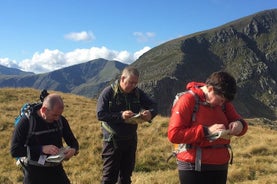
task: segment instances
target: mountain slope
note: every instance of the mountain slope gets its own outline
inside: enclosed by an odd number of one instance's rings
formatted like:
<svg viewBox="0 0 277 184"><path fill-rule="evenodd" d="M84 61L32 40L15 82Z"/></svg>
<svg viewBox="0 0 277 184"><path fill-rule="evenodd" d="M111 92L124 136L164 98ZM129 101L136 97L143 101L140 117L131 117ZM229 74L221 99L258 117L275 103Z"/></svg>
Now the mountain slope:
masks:
<svg viewBox="0 0 277 184"><path fill-rule="evenodd" d="M30 75L35 73L29 72L25 72L21 70L14 68L9 68L2 65L0 65L0 75Z"/></svg>
<svg viewBox="0 0 277 184"><path fill-rule="evenodd" d="M140 57L133 65L139 68L142 74L142 82L140 86L157 99L159 106L159 111L164 115L169 115L171 104L176 93L184 90L187 83L191 81L204 81L213 72L219 70L225 70L233 74L238 83L238 91L237 98L234 102L240 113L247 117L260 116L264 116L270 118L276 118L277 90L276 82L277 80L277 9L262 12L243 18L213 29L178 38L163 44L152 49Z"/></svg>

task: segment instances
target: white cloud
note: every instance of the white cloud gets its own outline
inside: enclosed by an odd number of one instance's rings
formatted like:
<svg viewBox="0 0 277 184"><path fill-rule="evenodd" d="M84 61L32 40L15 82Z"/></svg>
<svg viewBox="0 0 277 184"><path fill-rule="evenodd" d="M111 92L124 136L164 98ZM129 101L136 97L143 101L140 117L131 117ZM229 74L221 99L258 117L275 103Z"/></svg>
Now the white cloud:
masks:
<svg viewBox="0 0 277 184"><path fill-rule="evenodd" d="M134 55L135 61L137 59L146 52L150 50L151 48L147 46L145 47L141 50L138 51L134 53Z"/></svg>
<svg viewBox="0 0 277 184"><path fill-rule="evenodd" d="M27 59L23 60L18 64L21 69L25 71L29 71L37 73L42 73L52 71L64 67L62 66L66 66L66 61L64 57L64 53L56 49L57 50L53 50L45 49L43 53L40 53L36 52L31 59Z"/></svg>
<svg viewBox="0 0 277 184"><path fill-rule="evenodd" d="M155 33L151 32L141 33L143 32L134 32L133 34L136 38L138 42L146 42L150 41L150 39L155 37L156 36Z"/></svg>
<svg viewBox="0 0 277 184"><path fill-rule="evenodd" d="M12 60L8 58L0 58L0 65L1 65L12 68L18 68L18 66L15 60Z"/></svg>
<svg viewBox="0 0 277 184"><path fill-rule="evenodd" d="M44 73L49 72L66 67L96 59L101 58L109 60L115 60L119 61L123 63L130 64L136 60L140 56L144 53L151 49L148 47L144 47L143 49L136 52L132 54L125 50L121 51L111 50L105 47L93 47L86 49L76 49L72 51L65 53L56 49L57 50L52 50L46 49L41 53L37 52L29 59L25 59L16 63L16 61L6 58L0 59L0 64L8 67L17 68L26 71L37 73Z"/></svg>
<svg viewBox="0 0 277 184"><path fill-rule="evenodd" d="M66 59L69 64L70 62L70 65L78 63L84 62L95 59L102 58L109 60L114 60L121 61L121 62L129 64L133 62L134 60L132 56L126 51L121 51L109 50L108 48L104 47L99 48L97 47L93 47L89 49L77 49L67 53L66 55Z"/></svg>
<svg viewBox="0 0 277 184"><path fill-rule="evenodd" d="M95 37L93 33L92 32L82 31L80 32L74 32L66 34L64 37L67 39L75 41L91 41L95 39Z"/></svg>
<svg viewBox="0 0 277 184"><path fill-rule="evenodd" d="M114 60L121 61L123 61L128 64L132 63L134 60L134 59L128 51L119 51L121 52L117 52L117 54Z"/></svg>

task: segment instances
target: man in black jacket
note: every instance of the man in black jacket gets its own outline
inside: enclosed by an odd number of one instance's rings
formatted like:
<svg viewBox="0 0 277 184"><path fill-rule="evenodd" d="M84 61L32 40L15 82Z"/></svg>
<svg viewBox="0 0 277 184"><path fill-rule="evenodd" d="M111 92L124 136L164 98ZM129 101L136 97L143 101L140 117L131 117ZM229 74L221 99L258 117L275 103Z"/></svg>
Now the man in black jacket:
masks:
<svg viewBox="0 0 277 184"><path fill-rule="evenodd" d="M137 146L137 121L133 120L135 115L140 115L139 120L149 122L157 115L156 103L152 100L140 89L137 86L139 78L139 73L136 68L128 66L123 71L120 79L110 86L106 87L99 96L97 107L97 117L102 123L102 130L104 139L102 152L103 166L102 184L115 184L117 181L121 184L131 184L131 176L135 165L135 161Z"/></svg>
<svg viewBox="0 0 277 184"><path fill-rule="evenodd" d="M35 109L29 118L26 116L19 121L13 133L11 145L11 155L14 157L21 157L20 161L22 165L24 173L24 184L71 184L64 170L61 162L48 162L47 158L52 155L57 155L63 147L62 138L66 143L70 147L63 152L65 161L78 153L79 148L79 144L71 130L67 120L62 115L64 108L64 104L62 98L56 94L49 94L44 100L42 105L37 109ZM30 130L29 127L32 123L32 127ZM27 144L26 139L28 139Z"/></svg>

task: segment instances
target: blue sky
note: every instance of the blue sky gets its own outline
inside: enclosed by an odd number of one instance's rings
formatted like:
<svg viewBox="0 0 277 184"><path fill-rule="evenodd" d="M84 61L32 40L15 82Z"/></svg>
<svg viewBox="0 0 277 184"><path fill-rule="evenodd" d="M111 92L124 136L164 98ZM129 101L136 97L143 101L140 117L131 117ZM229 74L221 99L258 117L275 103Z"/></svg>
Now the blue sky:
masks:
<svg viewBox="0 0 277 184"><path fill-rule="evenodd" d="M264 10L273 9L277 8L277 0L271 0L155 0L142 0L138 1L126 0L37 0L27 0L23 1L13 0L0 0L0 64L6 66L39 73L47 72L98 58L103 58L111 60L117 60L129 64L133 62L142 54L152 48L170 40L197 32L214 28L229 22Z"/></svg>

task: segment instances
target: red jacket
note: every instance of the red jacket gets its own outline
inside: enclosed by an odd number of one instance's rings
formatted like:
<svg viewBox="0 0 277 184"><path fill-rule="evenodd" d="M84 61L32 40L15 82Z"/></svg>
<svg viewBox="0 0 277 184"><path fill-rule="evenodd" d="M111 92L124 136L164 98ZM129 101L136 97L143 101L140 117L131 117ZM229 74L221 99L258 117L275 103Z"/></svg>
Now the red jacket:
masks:
<svg viewBox="0 0 277 184"><path fill-rule="evenodd" d="M238 120L242 121L244 127L242 131L239 136L243 135L247 131L248 125L236 111L233 105L229 102L225 104L225 110L223 110L221 106L212 107L203 105L199 105L198 112L196 112L196 120L192 123L192 118L193 110L195 103L195 97L189 93L184 93L173 107L171 111L171 115L168 130L168 138L170 142L177 144L185 143L186 144L191 144L195 146L205 147L215 145L219 145L230 144L230 140L222 139L218 139L212 142L211 142L205 138L204 126L208 127L216 123L224 124L228 130L228 124L234 121ZM202 148L202 158L201 160L202 164L225 164L229 162L230 156L227 148ZM177 155L177 160L193 163L195 162L196 149L189 149L189 150L182 152ZM205 102L205 96L203 92L199 87L204 86L204 83L191 82L187 85L187 89L192 91L199 96L199 101Z"/></svg>

